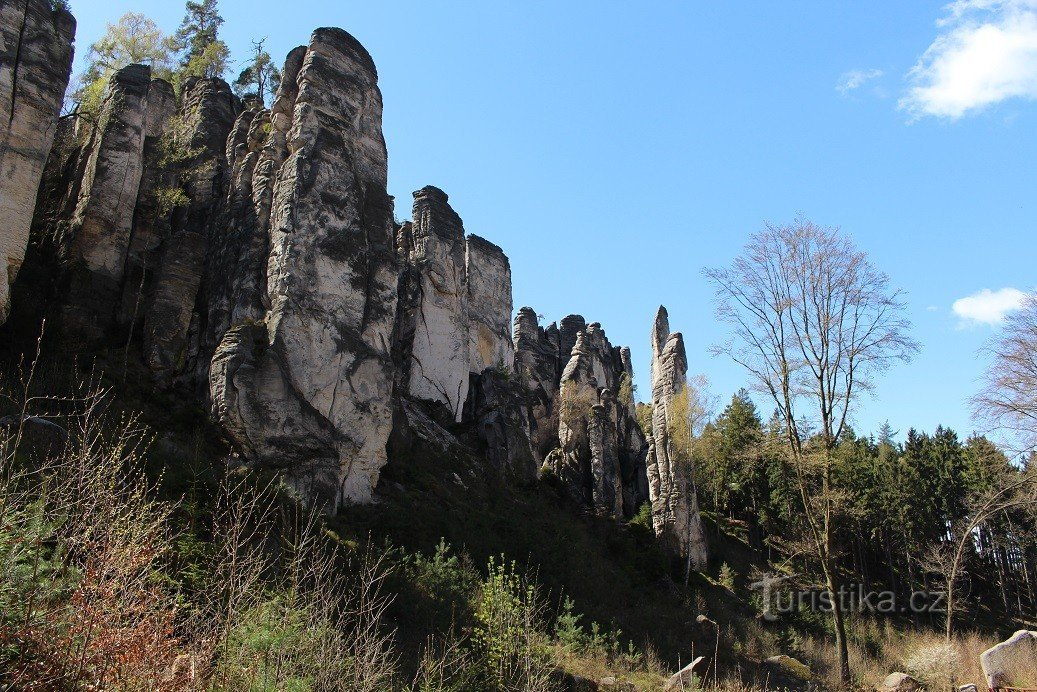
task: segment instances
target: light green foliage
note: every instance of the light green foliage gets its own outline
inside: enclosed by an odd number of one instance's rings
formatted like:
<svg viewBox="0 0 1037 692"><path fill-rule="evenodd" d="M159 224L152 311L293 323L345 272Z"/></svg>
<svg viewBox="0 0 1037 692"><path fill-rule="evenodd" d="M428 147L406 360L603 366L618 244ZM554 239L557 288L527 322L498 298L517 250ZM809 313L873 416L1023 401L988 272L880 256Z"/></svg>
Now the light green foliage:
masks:
<svg viewBox="0 0 1037 692"><path fill-rule="evenodd" d="M555 637L559 643L574 652L582 651L586 646L588 638L583 627L579 623L583 616L574 612L574 603L567 595L562 602L561 611L556 618L554 630Z"/></svg>
<svg viewBox="0 0 1037 692"><path fill-rule="evenodd" d="M652 423L653 409L652 405L647 403L635 403L635 416L639 426L646 437L651 437L653 434L653 427Z"/></svg>
<svg viewBox="0 0 1037 692"><path fill-rule="evenodd" d="M446 600L463 601L475 588L479 582L479 577L468 560L455 554L449 544L442 537L431 556L427 556L420 552L404 556L403 561L405 572L409 579L433 599L442 601Z"/></svg>
<svg viewBox="0 0 1037 692"><path fill-rule="evenodd" d="M167 216L176 209L188 206L191 200L188 191L193 181L204 177L214 169L215 161L203 159L201 148L189 146L193 125L190 116L176 115L169 119L165 130L159 140L158 153L156 164L165 175L159 177L165 183L155 186L153 203L158 217Z"/></svg>
<svg viewBox="0 0 1037 692"><path fill-rule="evenodd" d="M652 514L652 507L650 502L644 502L638 509L637 513L630 520L630 524L642 527L650 531L654 529Z"/></svg>
<svg viewBox="0 0 1037 692"><path fill-rule="evenodd" d="M220 665L217 675L224 689L248 690L252 692L299 691L318 689L315 685L318 672L323 680L336 680L336 671L327 669L328 664L345 666L346 662L335 657L321 655L328 649L342 645L341 637L328 622L313 618L304 605L283 596L274 596L269 600L259 603L240 615L235 625L228 634L220 655ZM343 670L337 673L344 677L347 671Z"/></svg>
<svg viewBox="0 0 1037 692"><path fill-rule="evenodd" d="M734 592L735 586L735 575L734 571L728 563L724 562L721 566L719 574L719 580L720 584L729 590Z"/></svg>
<svg viewBox="0 0 1037 692"><path fill-rule="evenodd" d="M623 373L620 378L617 394L617 400L622 404L628 407L633 407L635 403L636 386L627 374Z"/></svg>
<svg viewBox="0 0 1037 692"><path fill-rule="evenodd" d="M74 91L73 100L78 104L80 113L90 119L96 118L108 81L116 71L131 64L151 65L153 77L172 78L171 66L173 50L171 39L167 37L153 20L140 13L127 12L114 24L109 23L104 35L89 47L87 54L87 68L78 78L78 85Z"/></svg>
<svg viewBox="0 0 1037 692"><path fill-rule="evenodd" d="M546 689L550 665L548 642L543 630L544 606L535 584L525 578L518 569L515 562L507 562L502 555L499 560L491 557L487 567L488 574L480 589L474 611L476 623L471 637L490 690L526 689Z"/></svg>
<svg viewBox="0 0 1037 692"><path fill-rule="evenodd" d="M221 41L215 41L206 45L196 54L191 56L183 66L178 76L181 80L186 77L214 78L222 76L226 70L230 54L227 45Z"/></svg>

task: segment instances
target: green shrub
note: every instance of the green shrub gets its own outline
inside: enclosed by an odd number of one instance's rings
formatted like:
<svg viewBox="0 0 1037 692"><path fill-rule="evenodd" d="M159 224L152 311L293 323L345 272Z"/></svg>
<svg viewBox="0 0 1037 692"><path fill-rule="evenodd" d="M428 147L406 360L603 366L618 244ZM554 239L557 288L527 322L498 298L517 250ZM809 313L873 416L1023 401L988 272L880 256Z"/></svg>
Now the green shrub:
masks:
<svg viewBox="0 0 1037 692"><path fill-rule="evenodd" d="M484 673L487 689L500 691L518 689L534 691L549 689L549 676L552 668L545 634L543 629L545 608L536 585L524 577L518 570L515 562L507 563L502 555L499 562L491 556L488 565L488 574L481 586L475 609L476 626L473 632L473 645L478 663Z"/></svg>

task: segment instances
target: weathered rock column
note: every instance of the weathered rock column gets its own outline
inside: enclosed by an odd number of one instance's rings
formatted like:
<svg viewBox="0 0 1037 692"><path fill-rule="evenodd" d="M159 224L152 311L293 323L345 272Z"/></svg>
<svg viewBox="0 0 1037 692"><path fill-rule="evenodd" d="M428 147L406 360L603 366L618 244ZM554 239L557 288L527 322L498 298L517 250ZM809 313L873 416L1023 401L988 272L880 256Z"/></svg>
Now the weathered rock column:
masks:
<svg viewBox="0 0 1037 692"><path fill-rule="evenodd" d="M89 155L77 205L70 226L72 240L69 259L72 265L67 297L62 314L63 327L71 338L91 340L102 337L115 318L115 311L121 300L122 284L143 168L143 151L147 120L147 98L151 80L149 66L131 64L112 75L103 99L92 150Z"/></svg>
<svg viewBox="0 0 1037 692"><path fill-rule="evenodd" d="M478 374L490 368L501 368L508 373L514 370L514 345L511 338L512 290L510 263L501 248L478 236L468 235L466 243L466 263L470 325L470 339L469 350L470 372Z"/></svg>
<svg viewBox="0 0 1037 692"><path fill-rule="evenodd" d="M661 306L654 321L651 341L653 357L651 374L653 407L652 416L653 429L650 435L647 468L654 527L657 536L666 544L680 551L681 555L690 555L692 568L703 569L708 559L706 540L700 517L693 481L694 470L689 463L681 464L670 440L671 408L672 401L686 386L688 364L682 334L670 333L667 310Z"/></svg>
<svg viewBox="0 0 1037 692"><path fill-rule="evenodd" d="M398 270L394 253L392 201L386 191L386 152L381 130L382 105L374 62L357 40L341 29L316 29L296 71L288 64L272 117L274 132L286 132L287 156L277 171L272 200L266 290L269 307L262 323L249 322L230 328L217 349L210 372L210 390L217 415L242 449L259 463L282 470L287 480L304 496L333 512L342 501L369 501L386 458L386 444L391 430L393 373L390 352L395 311ZM291 94L293 80L299 89L292 108L285 101Z"/></svg>
<svg viewBox="0 0 1037 692"><path fill-rule="evenodd" d="M40 182L55 135L62 99L68 84L72 63L75 20L67 10L55 8L46 0L23 0L19 2L7 1L0 3L0 119L3 124L0 130L0 324L6 321L10 308L10 291L25 255Z"/></svg>
<svg viewBox="0 0 1037 692"><path fill-rule="evenodd" d="M410 262L418 280L417 305L414 314L414 331L410 354L408 391L413 397L445 403L456 420L460 421L469 386L470 350L469 299L465 259L466 249L464 228L460 218L449 205L447 195L437 188L428 185L414 193Z"/></svg>
<svg viewBox="0 0 1037 692"><path fill-rule="evenodd" d="M162 248L158 269L144 327L144 358L161 384L169 384L176 375L189 369L197 348L197 336L189 333L196 314L196 302L203 278L209 253L207 226L212 225L225 180L226 143L238 109L237 100L223 79L192 79L185 84L181 114L186 129L183 145L192 153L185 190L190 202Z"/></svg>

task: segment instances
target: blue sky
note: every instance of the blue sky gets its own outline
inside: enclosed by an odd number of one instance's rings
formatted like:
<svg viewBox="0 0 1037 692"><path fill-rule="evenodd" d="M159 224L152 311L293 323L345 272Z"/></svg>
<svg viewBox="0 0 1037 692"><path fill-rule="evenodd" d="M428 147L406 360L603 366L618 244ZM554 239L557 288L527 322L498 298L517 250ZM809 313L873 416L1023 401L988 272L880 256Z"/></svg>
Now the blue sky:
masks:
<svg viewBox="0 0 1037 692"><path fill-rule="evenodd" d="M728 263L763 222L787 222L800 213L820 224L842 226L906 294L920 355L878 380L875 395L860 404L854 427L868 433L887 420L903 435L910 426L929 431L942 422L964 435L973 429L966 404L984 364L977 351L1024 292L1034 290L1037 137L1037 0L960 0L956 2L652 2L332 2L325 0L222 0L223 36L239 60L261 36L278 61L317 26L342 26L366 45L379 68L391 188L400 218L409 217L410 191L431 183L446 190L469 230L503 246L513 264L515 306L530 305L550 321L574 311L602 324L613 343L632 346L640 392L648 392L649 330L658 304L669 307L672 329L684 332L692 372L708 375L714 392L724 401L747 380L736 365L709 355L709 346L723 339L700 268ZM78 55L125 11L143 11L172 33L182 16L182 5L168 0L70 0L79 22Z"/></svg>

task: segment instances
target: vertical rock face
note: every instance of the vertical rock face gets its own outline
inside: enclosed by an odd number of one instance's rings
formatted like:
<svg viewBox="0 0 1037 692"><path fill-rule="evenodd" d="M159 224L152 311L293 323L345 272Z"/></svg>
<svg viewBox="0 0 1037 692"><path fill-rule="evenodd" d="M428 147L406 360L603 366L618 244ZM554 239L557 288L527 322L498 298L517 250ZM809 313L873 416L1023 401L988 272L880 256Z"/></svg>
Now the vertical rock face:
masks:
<svg viewBox="0 0 1037 692"><path fill-rule="evenodd" d="M688 364L682 334L670 332L667 310L661 306L653 324L651 341L652 351L652 424L647 461L647 471L655 532L661 540L690 558L693 569L703 569L708 559L707 547L693 483L693 469L680 465L670 439L672 401L686 386Z"/></svg>
<svg viewBox="0 0 1037 692"><path fill-rule="evenodd" d="M501 248L475 235L468 235L466 247L466 267L468 287L468 301L470 320L469 339L469 354L470 372L479 374L490 368L501 368L510 373L514 366L514 345L511 338L512 295L510 263Z"/></svg>
<svg viewBox="0 0 1037 692"><path fill-rule="evenodd" d="M536 312L531 307L521 307L514 320L513 341L515 348L515 371L518 379L529 393L529 399L527 416L529 437L538 461L542 462L549 452L557 446L558 422L554 404L558 392L561 370L559 362L559 337L557 327L553 324L546 329L540 326Z"/></svg>
<svg viewBox="0 0 1037 692"><path fill-rule="evenodd" d="M369 501L384 461L391 424L392 365L390 356L397 283L391 198L386 193L386 153L381 131L381 100L374 63L364 48L350 35L340 29L317 29L296 68L288 64L271 120L274 132L286 133L286 156L276 174L271 207L266 299L269 306L262 324L246 323L229 329L216 350L210 373L210 390L217 415L244 450L260 462L284 469L285 476L301 493L333 510L342 500Z"/></svg>
<svg viewBox="0 0 1037 692"><path fill-rule="evenodd" d="M163 248L158 263L159 267L144 326L144 353L146 362L160 383L169 384L174 375L189 369L192 345L197 344L197 336L191 333L193 321L197 321L196 304L208 256L207 228L213 219L225 180L226 144L237 110L237 103L226 82L220 79L192 79L185 84L181 112L184 128L185 145L190 153L189 173L185 191L190 201Z"/></svg>
<svg viewBox="0 0 1037 692"><path fill-rule="evenodd" d="M70 223L72 240L69 259L73 265L67 301L63 311L63 327L68 335L91 340L101 338L112 323L120 296L139 189L143 171L143 150L147 119L147 97L151 80L149 66L131 65L116 72L110 80L101 105L99 119L74 215Z"/></svg>
<svg viewBox="0 0 1037 692"><path fill-rule="evenodd" d="M461 219L449 205L447 195L437 188L429 186L415 192L411 233L410 263L418 275L413 339L410 352L408 391L412 397L445 403L456 420L460 420L468 390L470 341L465 233Z"/></svg>
<svg viewBox="0 0 1037 692"><path fill-rule="evenodd" d="M534 451L560 480L567 493L579 503L592 507L599 513L618 518L635 514L641 503L647 500L647 481L644 463L646 444L635 417L629 349L613 348L598 322L588 325L581 315L569 315L562 319L560 329L553 324L546 329L539 326L536 313L529 307L519 309L514 325L516 376L528 391L527 426Z"/></svg>
<svg viewBox="0 0 1037 692"><path fill-rule="evenodd" d="M122 302L118 319L121 324L136 324L144 305L145 289L158 265L158 250L169 234L169 220L161 215L157 195L159 188L170 184L169 174L162 169L161 160L163 154L161 141L177 108L173 86L165 80L153 79L149 85L146 104L142 163L143 171L138 190L124 272Z"/></svg>
<svg viewBox="0 0 1037 692"><path fill-rule="evenodd" d="M6 320L10 307L10 291L25 255L40 182L57 127L57 118L72 66L75 20L65 9L53 9L48 0L25 0L0 3L0 136L0 325Z"/></svg>

